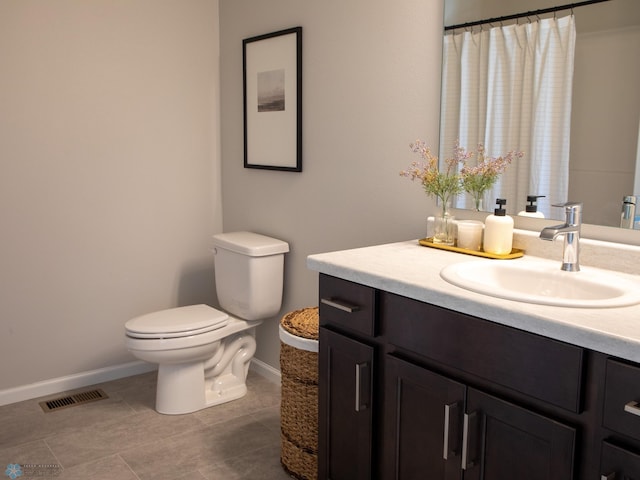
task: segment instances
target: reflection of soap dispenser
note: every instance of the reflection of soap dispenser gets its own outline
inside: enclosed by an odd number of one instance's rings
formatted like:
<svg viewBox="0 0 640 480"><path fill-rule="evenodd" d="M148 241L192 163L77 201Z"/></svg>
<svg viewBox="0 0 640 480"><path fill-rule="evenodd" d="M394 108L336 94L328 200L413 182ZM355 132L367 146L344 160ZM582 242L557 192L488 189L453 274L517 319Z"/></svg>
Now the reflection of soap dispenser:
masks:
<svg viewBox="0 0 640 480"><path fill-rule="evenodd" d="M514 222L512 218L506 215L506 209L502 207L506 205L506 199L497 199L496 201L498 208L494 209L494 214L487 216L485 221L484 242L484 251L488 253L499 255L503 255L511 253L512 249L513 233Z"/></svg>
<svg viewBox="0 0 640 480"><path fill-rule="evenodd" d="M537 207L536 203L538 198L543 198L546 196L538 195L539 196L532 195L528 195L527 198L528 205L526 205L525 210L518 213L518 216L522 216L540 218L545 218L542 212L537 211Z"/></svg>

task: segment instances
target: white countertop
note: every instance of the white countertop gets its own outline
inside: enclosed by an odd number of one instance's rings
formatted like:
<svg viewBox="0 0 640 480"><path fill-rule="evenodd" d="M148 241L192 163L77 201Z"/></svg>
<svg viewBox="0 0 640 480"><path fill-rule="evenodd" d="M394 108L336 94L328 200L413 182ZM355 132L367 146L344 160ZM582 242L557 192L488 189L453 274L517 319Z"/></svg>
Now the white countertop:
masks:
<svg viewBox="0 0 640 480"><path fill-rule="evenodd" d="M447 265L458 262L479 261L477 257L420 246L417 240L326 253L311 255L306 259L308 268L323 273L474 316L640 363L640 305L620 308L576 308L556 307L506 300L475 293L450 284L440 277L440 270ZM536 261L535 257L526 256L513 260L498 260L482 259L488 262L500 261L521 262ZM624 277L633 277L627 274L618 273Z"/></svg>

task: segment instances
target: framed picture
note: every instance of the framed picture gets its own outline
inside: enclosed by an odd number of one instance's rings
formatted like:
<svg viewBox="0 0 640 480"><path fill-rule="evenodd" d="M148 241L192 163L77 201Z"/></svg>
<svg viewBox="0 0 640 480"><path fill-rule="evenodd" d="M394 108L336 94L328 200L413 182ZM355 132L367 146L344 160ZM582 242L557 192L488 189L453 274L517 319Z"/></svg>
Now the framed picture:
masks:
<svg viewBox="0 0 640 480"><path fill-rule="evenodd" d="M298 172L302 170L302 27L296 27L243 40L244 129L244 167Z"/></svg>

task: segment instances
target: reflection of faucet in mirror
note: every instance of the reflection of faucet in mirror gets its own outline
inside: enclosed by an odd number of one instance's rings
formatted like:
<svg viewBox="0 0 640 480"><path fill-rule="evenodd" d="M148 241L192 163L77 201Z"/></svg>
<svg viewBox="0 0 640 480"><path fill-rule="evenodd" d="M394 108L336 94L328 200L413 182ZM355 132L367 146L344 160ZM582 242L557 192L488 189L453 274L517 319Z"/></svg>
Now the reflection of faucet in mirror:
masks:
<svg viewBox="0 0 640 480"><path fill-rule="evenodd" d="M544 240L552 241L560 235L564 235L564 240L562 270L572 272L576 272L580 270L579 263L579 242L583 204L580 202L569 202L552 206L556 207L564 207L565 211L566 219L564 224L557 225L543 228L540 234L540 238Z"/></svg>
<svg viewBox="0 0 640 480"><path fill-rule="evenodd" d="M636 208L636 196L625 196L623 199L620 226L622 228L633 229L634 227Z"/></svg>

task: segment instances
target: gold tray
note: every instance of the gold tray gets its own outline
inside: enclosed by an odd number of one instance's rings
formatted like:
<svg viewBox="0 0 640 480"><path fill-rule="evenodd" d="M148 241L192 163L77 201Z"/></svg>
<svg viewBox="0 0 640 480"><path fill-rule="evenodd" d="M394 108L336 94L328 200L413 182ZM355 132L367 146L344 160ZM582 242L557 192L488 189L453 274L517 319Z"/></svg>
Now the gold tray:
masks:
<svg viewBox="0 0 640 480"><path fill-rule="evenodd" d="M513 259L522 257L524 254L524 250L513 248L509 254L501 254L503 255L494 254L483 251L477 251L446 245L433 243L432 239L433 237L419 239L419 244L423 246L460 253L493 259Z"/></svg>

